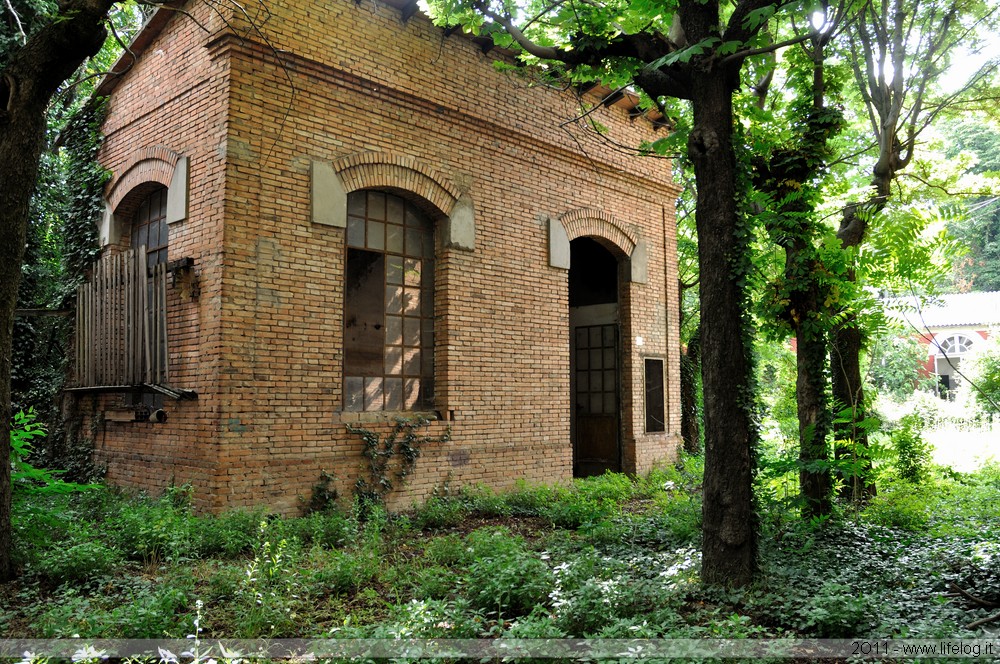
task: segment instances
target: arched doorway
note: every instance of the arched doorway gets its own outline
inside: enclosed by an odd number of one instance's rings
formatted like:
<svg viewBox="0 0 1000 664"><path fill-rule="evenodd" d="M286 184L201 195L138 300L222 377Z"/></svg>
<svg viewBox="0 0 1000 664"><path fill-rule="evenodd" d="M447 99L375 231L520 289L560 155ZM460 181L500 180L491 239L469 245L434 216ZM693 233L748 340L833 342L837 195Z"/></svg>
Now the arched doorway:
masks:
<svg viewBox="0 0 1000 664"><path fill-rule="evenodd" d="M571 435L573 446L573 470L575 478L622 471L620 385L621 368L619 312L619 262L609 250L593 239L581 236L570 243L569 299L570 342Z"/></svg>

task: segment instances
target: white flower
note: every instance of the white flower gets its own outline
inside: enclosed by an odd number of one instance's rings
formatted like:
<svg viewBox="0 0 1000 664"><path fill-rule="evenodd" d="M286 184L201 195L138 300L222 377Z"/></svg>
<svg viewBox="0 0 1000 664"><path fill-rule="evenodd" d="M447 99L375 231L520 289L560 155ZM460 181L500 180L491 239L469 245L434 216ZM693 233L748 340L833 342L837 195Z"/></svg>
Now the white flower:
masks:
<svg viewBox="0 0 1000 664"><path fill-rule="evenodd" d="M73 662L77 662L101 659L107 659L108 657L105 652L96 650L93 646L86 645L74 652L71 658Z"/></svg>
<svg viewBox="0 0 1000 664"><path fill-rule="evenodd" d="M158 646L158 650L160 657L160 662L164 664L178 664L178 659L176 655L168 650Z"/></svg>

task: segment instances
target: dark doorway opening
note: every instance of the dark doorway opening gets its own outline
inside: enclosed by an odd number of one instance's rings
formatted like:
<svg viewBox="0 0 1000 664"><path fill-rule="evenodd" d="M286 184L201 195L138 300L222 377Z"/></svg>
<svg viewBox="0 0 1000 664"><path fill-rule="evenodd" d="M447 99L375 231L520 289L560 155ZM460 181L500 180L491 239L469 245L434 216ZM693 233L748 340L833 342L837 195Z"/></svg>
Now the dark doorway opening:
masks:
<svg viewBox="0 0 1000 664"><path fill-rule="evenodd" d="M621 472L622 467L620 395L619 288L619 264L615 256L597 241L589 238L579 238L571 242L571 265L569 273L570 341L571 434L573 446L573 471L575 477L599 475L607 471Z"/></svg>

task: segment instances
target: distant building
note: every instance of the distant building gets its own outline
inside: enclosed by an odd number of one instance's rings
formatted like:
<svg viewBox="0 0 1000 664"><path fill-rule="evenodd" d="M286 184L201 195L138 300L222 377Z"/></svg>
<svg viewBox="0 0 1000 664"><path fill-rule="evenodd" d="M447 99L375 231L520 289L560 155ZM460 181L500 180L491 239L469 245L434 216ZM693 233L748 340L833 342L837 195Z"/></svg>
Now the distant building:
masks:
<svg viewBox="0 0 1000 664"><path fill-rule="evenodd" d="M930 304L921 304L914 298L902 298L890 301L888 307L894 316L910 326L916 336L927 346L928 354L925 366L927 373L936 377L940 396L949 398L961 387L962 379L960 373L962 360L974 351L991 335L991 331L1000 328L1000 292L973 292L937 296Z"/></svg>

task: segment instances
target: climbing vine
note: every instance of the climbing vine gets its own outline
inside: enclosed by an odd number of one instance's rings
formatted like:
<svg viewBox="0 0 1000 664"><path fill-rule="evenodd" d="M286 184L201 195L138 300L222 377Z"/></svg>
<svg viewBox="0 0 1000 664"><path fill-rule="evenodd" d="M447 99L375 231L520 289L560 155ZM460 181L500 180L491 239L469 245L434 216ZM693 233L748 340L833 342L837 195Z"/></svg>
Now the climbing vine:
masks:
<svg viewBox="0 0 1000 664"><path fill-rule="evenodd" d="M364 445L362 454L368 461L367 478L359 477L355 484L355 494L363 513L384 504L385 498L394 488L393 479L403 483L413 470L424 446L430 443L447 443L451 436L450 426L441 436L432 436L418 433L430 424L430 420L421 416L412 418L396 418L392 429L383 436L377 432L363 427L347 426L349 432L360 436Z"/></svg>

